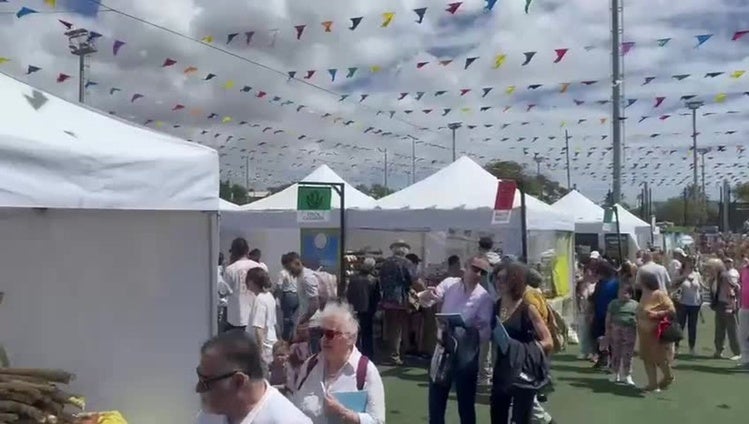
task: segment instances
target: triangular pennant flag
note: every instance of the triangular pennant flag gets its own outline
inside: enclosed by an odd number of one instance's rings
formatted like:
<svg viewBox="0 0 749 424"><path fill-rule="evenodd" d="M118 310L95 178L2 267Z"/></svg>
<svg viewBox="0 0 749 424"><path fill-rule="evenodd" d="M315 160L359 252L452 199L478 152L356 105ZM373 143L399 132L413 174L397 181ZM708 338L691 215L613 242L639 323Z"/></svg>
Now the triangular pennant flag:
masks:
<svg viewBox="0 0 749 424"><path fill-rule="evenodd" d="M643 86L648 84L653 81L657 77L646 77L643 84L642 84Z"/></svg>
<svg viewBox="0 0 749 424"><path fill-rule="evenodd" d="M233 41L235 37L239 35L238 33L231 33L227 35L227 40L226 44L228 45L229 44Z"/></svg>
<svg viewBox="0 0 749 424"><path fill-rule="evenodd" d="M683 102L684 101L690 100L696 97L696 95L684 95L680 98Z"/></svg>
<svg viewBox="0 0 749 424"><path fill-rule="evenodd" d="M333 69L328 69L328 71L331 77L331 81L335 81L336 76L337 72L337 69Z"/></svg>
<svg viewBox="0 0 749 424"><path fill-rule="evenodd" d="M177 61L170 58L167 58L162 65L162 67L168 67L173 65L177 63Z"/></svg>
<svg viewBox="0 0 749 424"><path fill-rule="evenodd" d="M354 30L358 27L361 22L363 18L364 17L353 17L355 18L350 18L352 25L352 26L348 28L353 31Z"/></svg>
<svg viewBox="0 0 749 424"><path fill-rule="evenodd" d="M482 98L486 97L488 94L493 88L494 87L487 87L482 89L483 91Z"/></svg>
<svg viewBox="0 0 749 424"><path fill-rule="evenodd" d="M176 104L172 109L172 111L176 111L181 110L185 108L185 106L181 104Z"/></svg>
<svg viewBox="0 0 749 424"><path fill-rule="evenodd" d="M713 72L705 74L705 78L714 78L723 74L725 72Z"/></svg>
<svg viewBox="0 0 749 424"><path fill-rule="evenodd" d="M356 72L358 68L356 67L350 67L349 69L348 67L348 72L346 78L352 78Z"/></svg>
<svg viewBox="0 0 749 424"><path fill-rule="evenodd" d="M433 109L426 109L422 110L424 114L428 114L432 112Z"/></svg>
<svg viewBox="0 0 749 424"><path fill-rule="evenodd" d="M121 89L114 87L110 89L109 94L112 95L117 92L121 91Z"/></svg>
<svg viewBox="0 0 749 424"><path fill-rule="evenodd" d="M734 71L730 76L734 79L738 79L745 74L746 71L742 70L736 70L738 71Z"/></svg>
<svg viewBox="0 0 749 424"><path fill-rule="evenodd" d="M514 93L516 89L516 86L512 85L510 87L509 85L505 91L506 94L510 95Z"/></svg>
<svg viewBox="0 0 749 424"><path fill-rule="evenodd" d="M56 6L56 0L44 0L44 3L51 7L51 8L55 8Z"/></svg>
<svg viewBox="0 0 749 424"><path fill-rule="evenodd" d="M420 69L422 68L430 62L418 62L416 67L418 68L416 69Z"/></svg>
<svg viewBox="0 0 749 424"><path fill-rule="evenodd" d="M93 81L87 81L84 86L86 89L92 86L94 86L98 85L98 83Z"/></svg>
<svg viewBox="0 0 749 424"><path fill-rule="evenodd" d="M424 96L425 92L417 92L417 95L415 97L416 100L422 100L420 99Z"/></svg>
<svg viewBox="0 0 749 424"><path fill-rule="evenodd" d="M56 81L57 83L61 83L66 81L66 80L70 78L70 75L64 74L65 73L60 73L57 78Z"/></svg>
<svg viewBox="0 0 749 424"><path fill-rule="evenodd" d="M194 73L198 71L198 68L197 68L193 66L189 66L182 72L186 75L189 75Z"/></svg>
<svg viewBox="0 0 749 424"><path fill-rule="evenodd" d="M252 88L250 87L252 86L247 86L245 85L240 91L245 93L250 92Z"/></svg>
<svg viewBox="0 0 749 424"><path fill-rule="evenodd" d="M487 11L491 11L493 7L494 7L498 0L484 0L486 1L485 10Z"/></svg>
<svg viewBox="0 0 749 424"><path fill-rule="evenodd" d="M574 103L578 106L579 106L585 103L585 101L583 100L573 99Z"/></svg>
<svg viewBox="0 0 749 424"><path fill-rule="evenodd" d="M248 45L250 44L255 33L255 31L248 31L244 33L245 35L246 45Z"/></svg>
<svg viewBox="0 0 749 424"><path fill-rule="evenodd" d="M125 45L127 43L126 42L119 40L115 40L112 47L113 55L117 55L121 47Z"/></svg>
<svg viewBox="0 0 749 424"><path fill-rule="evenodd" d="M665 114L667 115L663 115L658 118L663 121L664 121L668 119L671 115Z"/></svg>
<svg viewBox="0 0 749 424"><path fill-rule="evenodd" d="M359 101L360 103L364 101L369 95L370 94L361 94L360 97L360 101Z"/></svg>
<svg viewBox="0 0 749 424"><path fill-rule="evenodd" d="M314 75L316 71L314 70L308 70L306 76L305 74L304 79L311 79Z"/></svg>
<svg viewBox="0 0 749 424"><path fill-rule="evenodd" d="M657 42L660 48L666 46L671 39L672 38L661 38L663 39L658 39Z"/></svg>
<svg viewBox="0 0 749 424"><path fill-rule="evenodd" d="M442 90L438 91L436 91L434 95L436 97L440 96L446 93L446 91Z"/></svg>
<svg viewBox="0 0 749 424"><path fill-rule="evenodd" d="M642 116L638 122L639 123L643 122L644 121L649 117L647 116Z"/></svg>
<svg viewBox="0 0 749 424"><path fill-rule="evenodd" d="M443 112L442 116L445 116L450 113L452 109L450 108L446 108L442 110L444 111Z"/></svg>
<svg viewBox="0 0 749 424"><path fill-rule="evenodd" d="M228 80L222 87L225 89L231 89L234 87L235 83L233 80Z"/></svg>
<svg viewBox="0 0 749 424"><path fill-rule="evenodd" d="M342 102L351 95L347 94L343 94L345 95L341 95L339 99L339 102Z"/></svg>
<svg viewBox="0 0 749 424"><path fill-rule="evenodd" d="M472 90L470 89L460 89L460 95L463 96Z"/></svg>
<svg viewBox="0 0 749 424"><path fill-rule="evenodd" d="M491 106L485 106L480 108L480 111L485 112L483 111L487 111L491 109Z"/></svg>
<svg viewBox="0 0 749 424"><path fill-rule="evenodd" d="M694 36L697 38L698 44L694 47L696 48L700 46L710 39L713 35L714 34L701 34L703 35L698 35Z"/></svg>
<svg viewBox="0 0 749 424"><path fill-rule="evenodd" d="M567 47L562 49L555 49L556 54L557 56L553 63L559 63L564 57L568 51Z"/></svg>
<svg viewBox="0 0 749 424"><path fill-rule="evenodd" d="M561 86L560 93L564 93L568 91L568 89L571 84L572 83L561 83Z"/></svg>
<svg viewBox="0 0 749 424"><path fill-rule="evenodd" d="M600 118L600 124L602 125L606 123L607 122L607 118Z"/></svg>
<svg viewBox="0 0 749 424"><path fill-rule="evenodd" d="M744 35L749 34L749 30L743 30L739 31L736 31L733 36L731 40L733 41L737 41L741 39Z"/></svg>
<svg viewBox="0 0 749 424"><path fill-rule="evenodd" d="M212 73L208 73L204 79L205 81L210 80L216 77L216 75Z"/></svg>
<svg viewBox="0 0 749 424"><path fill-rule="evenodd" d="M689 77L691 75L689 74L680 74L678 75L674 75L671 77L679 81L683 80Z"/></svg>
<svg viewBox="0 0 749 424"><path fill-rule="evenodd" d="M582 84L589 86L596 84L599 81L593 80L588 80L586 81L581 81Z"/></svg>
<svg viewBox="0 0 749 424"><path fill-rule="evenodd" d="M404 92L400 93L400 94L398 98L399 101L404 99L408 94L407 92Z"/></svg>
<svg viewBox="0 0 749 424"><path fill-rule="evenodd" d="M470 57L466 59L464 67L464 71L466 69L474 62L479 58L477 57Z"/></svg>
<svg viewBox="0 0 749 424"><path fill-rule="evenodd" d="M499 68L505 63L506 59L506 55L504 54L499 54L495 56L495 60L494 62L493 69L497 69Z"/></svg>
<svg viewBox="0 0 749 424"><path fill-rule="evenodd" d="M17 11L16 15L19 19L24 17L25 16L32 14L38 13L39 12L35 10L24 6L19 10Z"/></svg>
<svg viewBox="0 0 749 424"><path fill-rule="evenodd" d="M450 59L448 60L443 60L439 61L440 65L444 66L448 66L454 60Z"/></svg>
<svg viewBox="0 0 749 424"><path fill-rule="evenodd" d="M210 35L209 35L202 38L201 37L201 41L205 43L210 44L214 42L214 37Z"/></svg>
<svg viewBox="0 0 749 424"><path fill-rule="evenodd" d="M259 91L257 95L255 96L258 98L263 98L267 93L263 91Z"/></svg>
<svg viewBox="0 0 749 424"><path fill-rule="evenodd" d="M69 30L72 29L73 25L72 23L59 19L58 18L58 22L59 22L63 25Z"/></svg>
<svg viewBox="0 0 749 424"><path fill-rule="evenodd" d="M370 70L372 73L376 73L381 71L381 66L377 65L372 65L374 66L370 66Z"/></svg>
<svg viewBox="0 0 749 424"><path fill-rule="evenodd" d="M382 14L383 20L382 24L381 25L382 28L388 27L394 18L395 14L395 12L386 12Z"/></svg>
<svg viewBox="0 0 749 424"><path fill-rule="evenodd" d="M720 93L716 95L715 99L714 99L716 103L721 103L725 102L726 98L727 98L727 94L723 93Z"/></svg>
<svg viewBox="0 0 749 424"><path fill-rule="evenodd" d="M524 53L525 57L525 61L523 62L521 66L525 66L528 65L536 54L538 52L526 52Z"/></svg>
<svg viewBox="0 0 749 424"><path fill-rule="evenodd" d="M664 100L665 102L666 97L656 97L656 104L655 102L654 108L656 108L660 106L663 102Z"/></svg>
<svg viewBox="0 0 749 424"><path fill-rule="evenodd" d="M26 75L29 75L38 71L42 68L31 65L28 65Z"/></svg>
<svg viewBox="0 0 749 424"><path fill-rule="evenodd" d="M534 90L539 88L544 84L531 84L533 85L529 85L528 88L530 90Z"/></svg>
<svg viewBox="0 0 749 424"><path fill-rule="evenodd" d="M332 32L332 29L333 21L325 21L321 23L324 29L324 32Z"/></svg>
<svg viewBox="0 0 749 424"><path fill-rule="evenodd" d="M621 46L621 55L623 56L627 54L635 45L635 42L623 42Z"/></svg>
<svg viewBox="0 0 749 424"><path fill-rule="evenodd" d="M427 9L426 7L421 7L423 8L418 8L413 10L417 15L419 19L414 22L421 24L423 21L425 13Z"/></svg>
<svg viewBox="0 0 749 424"><path fill-rule="evenodd" d="M529 104L527 107L526 113L527 112L528 112L537 105L535 104Z"/></svg>
<svg viewBox="0 0 749 424"><path fill-rule="evenodd" d="M228 116L226 116L222 118L222 123L228 123L232 122L232 117Z"/></svg>
<svg viewBox="0 0 749 424"><path fill-rule="evenodd" d="M295 71L289 71L287 72L289 79L291 79L295 78L295 76L297 72Z"/></svg>
<svg viewBox="0 0 749 424"><path fill-rule="evenodd" d="M462 2L452 2L454 3L449 3L447 8L446 11L451 14L455 14L458 9L462 4Z"/></svg>
<svg viewBox="0 0 749 424"><path fill-rule="evenodd" d="M144 97L142 94L137 94L136 92L131 98L131 103L132 103L141 98Z"/></svg>
<svg viewBox="0 0 749 424"><path fill-rule="evenodd" d="M306 27L306 25L297 25L294 27L296 31L296 39L299 41Z"/></svg>

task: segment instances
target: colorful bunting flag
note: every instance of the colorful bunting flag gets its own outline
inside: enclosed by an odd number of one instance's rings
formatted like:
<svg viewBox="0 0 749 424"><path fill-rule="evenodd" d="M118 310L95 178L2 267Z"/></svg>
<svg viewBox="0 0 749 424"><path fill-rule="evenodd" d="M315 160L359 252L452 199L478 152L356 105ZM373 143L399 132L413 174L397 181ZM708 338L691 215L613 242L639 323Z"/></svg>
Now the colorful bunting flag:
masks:
<svg viewBox="0 0 749 424"><path fill-rule="evenodd" d="M93 81L88 80L84 85L84 88L87 89L90 87L98 85L98 83Z"/></svg>
<svg viewBox="0 0 749 424"><path fill-rule="evenodd" d="M525 5L524 10L527 15L529 13L529 9L532 2L532 0L525 0Z"/></svg>
<svg viewBox="0 0 749 424"><path fill-rule="evenodd" d="M714 78L723 74L725 72L710 72L712 73L707 73L705 76L705 78Z"/></svg>
<svg viewBox="0 0 749 424"><path fill-rule="evenodd" d="M420 99L424 96L425 92L417 92L417 94L415 98L417 100L422 100Z"/></svg>
<svg viewBox="0 0 749 424"><path fill-rule="evenodd" d="M252 88L250 87L252 86L249 86L245 85L240 91L245 93L250 92Z"/></svg>
<svg viewBox="0 0 749 424"><path fill-rule="evenodd" d="M39 12L35 10L24 6L24 7L17 11L16 15L19 19L31 14L35 14Z"/></svg>
<svg viewBox="0 0 749 424"><path fill-rule="evenodd" d="M328 69L328 71L331 77L331 81L333 81L334 82L336 77L337 71L337 69L333 69L335 68L331 69Z"/></svg>
<svg viewBox="0 0 749 424"><path fill-rule="evenodd" d="M58 19L58 23L59 22L63 25L69 30L72 29L73 25L72 23L65 21L61 19Z"/></svg>
<svg viewBox="0 0 749 424"><path fill-rule="evenodd" d="M536 54L538 52L526 52L524 53L525 57L525 61L521 64L521 66L525 66L528 65Z"/></svg>
<svg viewBox="0 0 749 424"><path fill-rule="evenodd" d="M430 62L418 62L416 67L418 68L416 69L420 69L427 65Z"/></svg>
<svg viewBox="0 0 749 424"><path fill-rule="evenodd" d="M238 33L231 33L227 35L227 41L226 43L227 45L231 43L234 39L236 37L240 34Z"/></svg>
<svg viewBox="0 0 749 424"><path fill-rule="evenodd" d="M567 47L562 49L555 49L556 54L557 56L555 60L554 59L554 63L559 63L564 57L568 51Z"/></svg>
<svg viewBox="0 0 749 424"><path fill-rule="evenodd" d="M173 65L177 63L177 61L170 58L167 58L162 65L162 67L168 67Z"/></svg>
<svg viewBox="0 0 749 424"><path fill-rule="evenodd" d="M306 27L306 25L297 25L294 27L296 30L296 39L299 41Z"/></svg>
<svg viewBox="0 0 749 424"><path fill-rule="evenodd" d="M733 36L731 40L733 41L737 41L747 34L749 34L749 30L742 30L740 31L736 31Z"/></svg>
<svg viewBox="0 0 749 424"><path fill-rule="evenodd" d="M348 72L346 78L352 78L356 72L358 68L356 67L350 67L349 69L348 67Z"/></svg>
<svg viewBox="0 0 749 424"><path fill-rule="evenodd" d="M451 112L451 108L445 108L444 110L443 108L443 112L442 116L445 116Z"/></svg>
<svg viewBox="0 0 749 424"><path fill-rule="evenodd" d="M716 103L722 103L726 101L727 95L728 94L722 93L716 95L715 99L714 99Z"/></svg>
<svg viewBox="0 0 749 424"><path fill-rule="evenodd" d="M0 64L3 64L8 62L12 60L6 57L0 57Z"/></svg>
<svg viewBox="0 0 749 424"><path fill-rule="evenodd" d="M26 75L29 75L38 71L42 69L41 68L36 66L30 65L28 65ZM2 58L0 58L0 63L2 63Z"/></svg>
<svg viewBox="0 0 749 424"><path fill-rule="evenodd" d="M216 75L212 73L210 73L203 79L205 80L207 80L205 81L210 80L216 77Z"/></svg>
<svg viewBox="0 0 749 424"><path fill-rule="evenodd" d="M586 81L581 81L582 84L589 86L596 84L599 81L592 80L588 80Z"/></svg>
<svg viewBox="0 0 749 424"><path fill-rule="evenodd" d="M528 88L530 90L535 90L541 87L544 84L531 84L533 85L529 85Z"/></svg>
<svg viewBox="0 0 749 424"><path fill-rule="evenodd" d="M745 73L747 71L741 70L736 70L738 71L734 71L730 76L734 79L738 79L742 77Z"/></svg>
<svg viewBox="0 0 749 424"><path fill-rule="evenodd" d="M209 35L202 38L201 37L201 41L205 43L210 44L214 42L214 37L210 35Z"/></svg>
<svg viewBox="0 0 749 424"><path fill-rule="evenodd" d="M511 86L507 86L509 87L505 90L506 94L510 95L514 93L516 89L516 86L512 85Z"/></svg>
<svg viewBox="0 0 749 424"><path fill-rule="evenodd" d="M463 96L472 90L470 89L460 89L460 95Z"/></svg>
<svg viewBox="0 0 749 424"><path fill-rule="evenodd" d="M324 29L324 32L332 32L332 29L333 21L324 21L321 23Z"/></svg>
<svg viewBox="0 0 749 424"><path fill-rule="evenodd" d="M308 70L306 75L305 75L304 79L311 79L314 75L316 71L314 70Z"/></svg>
<svg viewBox="0 0 749 424"><path fill-rule="evenodd" d="M295 71L288 71L287 73L289 77L289 79L291 79L295 78L295 76L297 72Z"/></svg>
<svg viewBox="0 0 749 424"><path fill-rule="evenodd" d="M232 117L228 116L226 116L222 118L222 123L229 123L233 121Z"/></svg>
<svg viewBox="0 0 749 424"><path fill-rule="evenodd" d="M499 68L505 63L506 59L506 55L504 54L500 54L495 57L495 59L493 69L497 69Z"/></svg>
<svg viewBox="0 0 749 424"><path fill-rule="evenodd" d="M691 75L689 74L680 74L678 75L673 75L672 77L675 79L679 81L683 80L689 77Z"/></svg>
<svg viewBox="0 0 749 424"><path fill-rule="evenodd" d="M369 95L370 94L362 94L360 97L360 101L359 101L360 103L364 101Z"/></svg>
<svg viewBox="0 0 749 424"><path fill-rule="evenodd" d="M448 9L447 7L446 11L451 14L455 14L459 8L462 4L462 2L454 2L448 4Z"/></svg>
<svg viewBox="0 0 749 424"><path fill-rule="evenodd" d="M493 88L494 87L487 87L482 89L483 91L482 98L486 97L488 94Z"/></svg>
<svg viewBox="0 0 749 424"><path fill-rule="evenodd" d="M370 67L370 71L373 73L375 73L380 72L382 68L381 67L377 65L374 65Z"/></svg>
<svg viewBox="0 0 749 424"><path fill-rule="evenodd" d="M381 27L384 28L389 26L394 18L395 14L394 12L386 12L382 14L383 20Z"/></svg>
<svg viewBox="0 0 749 424"><path fill-rule="evenodd" d="M644 83L642 84L643 86L648 84L653 81L657 77L646 77Z"/></svg>
<svg viewBox="0 0 749 424"><path fill-rule="evenodd" d="M404 99L408 94L407 92L402 92L398 98L399 101Z"/></svg>
<svg viewBox="0 0 749 424"><path fill-rule="evenodd" d="M145 97L141 94L137 94L136 92L131 98L131 103L132 103L139 99Z"/></svg>
<svg viewBox="0 0 749 424"><path fill-rule="evenodd" d="M561 83L561 86L560 93L566 93L571 84L571 83L566 82L568 83Z"/></svg>
<svg viewBox="0 0 749 424"><path fill-rule="evenodd" d="M695 48L699 47L707 41L714 35L712 34L704 34L695 36L696 37L698 42Z"/></svg>
<svg viewBox="0 0 749 424"><path fill-rule="evenodd" d="M353 31L354 30L358 27L361 22L363 18L364 17L354 17L356 18L351 18L352 24L352 26L348 28Z"/></svg>
<svg viewBox="0 0 749 424"><path fill-rule="evenodd" d="M114 87L110 89L109 93L110 95L114 95L114 93L121 91L121 89Z"/></svg>
<svg viewBox="0 0 749 424"><path fill-rule="evenodd" d="M70 75L65 74L60 72L56 80L57 83L62 83L71 78Z"/></svg>
<svg viewBox="0 0 749 424"><path fill-rule="evenodd" d="M126 42L119 40L115 40L113 43L112 52L113 50L113 55L116 56L121 48L122 47L126 44Z"/></svg>
<svg viewBox="0 0 749 424"><path fill-rule="evenodd" d="M232 80L228 80L222 87L225 89L231 89L235 86L235 82Z"/></svg>
<svg viewBox="0 0 749 424"><path fill-rule="evenodd" d="M623 42L621 46L621 55L623 56L627 54L635 45L635 42Z"/></svg>
<svg viewBox="0 0 749 424"><path fill-rule="evenodd" d="M667 97L656 97L656 102L654 106L654 108L656 108L660 106L666 98Z"/></svg>
<svg viewBox="0 0 749 424"><path fill-rule="evenodd" d="M256 96L257 98L261 98L265 97L267 93L263 91L259 91L257 95Z"/></svg>
<svg viewBox="0 0 749 424"><path fill-rule="evenodd" d="M434 95L436 97L443 95L447 92L443 90L439 90L441 91L436 91Z"/></svg>
<svg viewBox="0 0 749 424"><path fill-rule="evenodd" d="M658 39L657 42L660 48L666 46L671 39L672 38L661 38L663 39Z"/></svg>
<svg viewBox="0 0 749 424"><path fill-rule="evenodd" d="M181 110L185 108L185 106L181 104L176 104L172 109L172 111L176 111Z"/></svg>
<svg viewBox="0 0 749 424"><path fill-rule="evenodd" d="M627 108L631 106L635 103L636 103L637 99L628 99L627 101L627 105L624 107Z"/></svg>
<svg viewBox="0 0 749 424"><path fill-rule="evenodd" d="M670 117L672 115L665 114L667 115L663 115L658 118L663 121L664 121Z"/></svg>
<svg viewBox="0 0 749 424"><path fill-rule="evenodd" d="M414 21L420 25L423 21L425 13L427 9L426 7L421 7L423 8L418 8L413 10L417 15L418 16L418 20Z"/></svg>
<svg viewBox="0 0 749 424"><path fill-rule="evenodd" d="M245 32L246 45L248 45L250 44L255 33L254 31L247 31L249 32Z"/></svg>
<svg viewBox="0 0 749 424"><path fill-rule="evenodd" d="M452 59L447 59L449 60L441 60L439 61L440 65L444 66L448 66L451 62L452 64Z"/></svg>
<svg viewBox="0 0 749 424"><path fill-rule="evenodd" d="M470 57L466 59L464 67L464 71L466 69L474 62L479 58L477 57Z"/></svg>

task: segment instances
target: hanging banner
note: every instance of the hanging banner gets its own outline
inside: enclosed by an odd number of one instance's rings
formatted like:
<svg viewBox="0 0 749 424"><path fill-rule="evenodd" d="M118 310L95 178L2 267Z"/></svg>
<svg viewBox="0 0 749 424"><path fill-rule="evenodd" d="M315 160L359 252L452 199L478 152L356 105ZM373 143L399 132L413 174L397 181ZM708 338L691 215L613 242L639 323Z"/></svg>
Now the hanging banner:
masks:
<svg viewBox="0 0 749 424"><path fill-rule="evenodd" d="M492 224L505 224L510 222L511 214L513 207L517 185L515 181L509 180L499 181L495 201L494 211L492 220Z"/></svg>
<svg viewBox="0 0 749 424"><path fill-rule="evenodd" d="M299 186L297 196L297 216L298 222L328 222L330 215L332 192L331 187L309 186Z"/></svg>

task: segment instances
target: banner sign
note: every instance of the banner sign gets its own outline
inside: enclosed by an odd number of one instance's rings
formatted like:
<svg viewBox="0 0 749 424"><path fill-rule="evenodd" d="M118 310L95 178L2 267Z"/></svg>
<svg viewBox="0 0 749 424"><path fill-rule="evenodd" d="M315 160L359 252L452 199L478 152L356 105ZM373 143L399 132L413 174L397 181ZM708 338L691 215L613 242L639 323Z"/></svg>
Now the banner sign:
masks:
<svg viewBox="0 0 749 424"><path fill-rule="evenodd" d="M297 196L297 216L298 222L326 222L329 220L331 205L332 191L332 187L310 186L299 186Z"/></svg>
<svg viewBox="0 0 749 424"><path fill-rule="evenodd" d="M499 181L495 200L494 211L492 220L492 224L505 224L510 222L511 214L513 207L517 185L515 181L509 180Z"/></svg>

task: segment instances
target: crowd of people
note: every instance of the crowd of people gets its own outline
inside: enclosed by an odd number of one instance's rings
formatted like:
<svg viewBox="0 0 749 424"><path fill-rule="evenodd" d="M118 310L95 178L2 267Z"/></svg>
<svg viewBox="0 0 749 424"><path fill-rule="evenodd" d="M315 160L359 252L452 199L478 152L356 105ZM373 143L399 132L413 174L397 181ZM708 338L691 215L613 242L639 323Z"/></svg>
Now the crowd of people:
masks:
<svg viewBox="0 0 749 424"><path fill-rule="evenodd" d="M420 260L404 241L396 241L375 275L375 260L367 257L342 286L330 280L331 275L306 268L297 252L282 255L283 272L272 282L257 250L251 251L245 239L233 240L228 264L220 269L220 290L228 297L223 332L203 346L196 390L204 403L200 423L385 423L384 385L374 361L396 367L404 364L404 354L413 345L423 352L430 348L428 399L429 423L443 424L450 393L454 386L461 424L476 424L476 396L483 387L490 392L491 423L553 423L553 418L541 405L551 388L550 361L566 342L565 325L539 289L542 275L519 260L494 253L491 239L482 238L475 254L463 262L457 256L448 257L446 273L436 281L425 278L419 270ZM687 345L693 355L704 298L715 312L715 357L722 357L726 337L736 362L749 363L747 310L743 311L741 328L737 323L740 304L749 309L749 259L737 271L730 257L706 259L701 274L695 258L676 248L672 260L664 267L662 255L652 252L639 252L636 263L613 264L594 252L581 266L576 290L577 318L575 324L583 358L611 374L611 382L634 386L632 362L637 343L648 381L642 388L646 391L665 390L675 382L672 361L682 339L682 329L688 328ZM377 322L381 322L381 337L376 336Z"/></svg>

